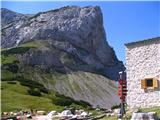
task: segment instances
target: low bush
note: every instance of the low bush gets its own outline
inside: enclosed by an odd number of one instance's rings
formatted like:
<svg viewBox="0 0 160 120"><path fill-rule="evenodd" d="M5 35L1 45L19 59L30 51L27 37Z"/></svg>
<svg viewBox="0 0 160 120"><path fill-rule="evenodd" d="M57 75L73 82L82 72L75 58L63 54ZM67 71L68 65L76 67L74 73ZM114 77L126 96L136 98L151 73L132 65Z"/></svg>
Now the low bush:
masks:
<svg viewBox="0 0 160 120"><path fill-rule="evenodd" d="M68 99L59 98L55 98L52 100L55 105L64 106L70 106L72 104L72 100Z"/></svg>
<svg viewBox="0 0 160 120"><path fill-rule="evenodd" d="M114 109L120 108L120 103L119 105L115 105L111 107L112 111Z"/></svg>
<svg viewBox="0 0 160 120"><path fill-rule="evenodd" d="M31 89L37 88L40 92L47 93L49 93L48 89L47 89L41 84L35 81L26 79L22 77L18 76L17 79L20 83L21 85L29 87Z"/></svg>
<svg viewBox="0 0 160 120"><path fill-rule="evenodd" d="M16 48L12 48L7 50L4 50L0 53L3 55L16 54L21 54L26 52L32 47L14 47Z"/></svg>
<svg viewBox="0 0 160 120"><path fill-rule="evenodd" d="M16 84L16 81L9 81L6 83L11 84Z"/></svg>
<svg viewBox="0 0 160 120"><path fill-rule="evenodd" d="M19 68L17 64L13 64L9 63L8 64L4 64L2 67L2 69L4 69L10 71L14 73L17 73Z"/></svg>
<svg viewBox="0 0 160 120"><path fill-rule="evenodd" d="M41 93L39 89L35 88L33 89L29 89L28 92L30 95L35 96L41 96Z"/></svg>
<svg viewBox="0 0 160 120"><path fill-rule="evenodd" d="M43 88L43 85L35 81L26 79L22 77L18 77L17 79L20 83L21 85L30 87L31 88Z"/></svg>
<svg viewBox="0 0 160 120"><path fill-rule="evenodd" d="M15 75L10 71L6 70L2 70L1 73L1 80L4 81L10 81L15 79Z"/></svg>
<svg viewBox="0 0 160 120"><path fill-rule="evenodd" d="M2 65L11 64L15 64L19 63L18 58L17 59L16 55L8 55L6 56L2 54L1 57L1 61Z"/></svg>
<svg viewBox="0 0 160 120"><path fill-rule="evenodd" d="M69 97L67 97L63 95L56 93L55 96L56 97L52 100L54 104L62 106L71 106L73 104L84 107L88 108L86 107L90 107L92 106L88 103L84 101L76 101L73 99Z"/></svg>
<svg viewBox="0 0 160 120"><path fill-rule="evenodd" d="M44 87L43 87L39 89L41 90L40 91L47 94L49 93L49 90Z"/></svg>

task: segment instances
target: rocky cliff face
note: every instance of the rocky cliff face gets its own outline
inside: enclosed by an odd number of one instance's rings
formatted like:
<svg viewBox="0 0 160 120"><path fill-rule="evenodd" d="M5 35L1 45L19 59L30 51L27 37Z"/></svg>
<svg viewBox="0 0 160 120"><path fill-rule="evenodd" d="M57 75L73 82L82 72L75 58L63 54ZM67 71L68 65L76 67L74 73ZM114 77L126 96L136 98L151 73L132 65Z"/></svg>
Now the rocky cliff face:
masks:
<svg viewBox="0 0 160 120"><path fill-rule="evenodd" d="M21 46L25 43L37 41L41 43L38 47L30 49L26 52L17 56L22 66L41 66L41 69L48 71L57 71L65 74L69 74L73 72L78 71L90 72L107 76L111 79L116 80L119 71L124 69L123 63L118 60L113 49L108 44L106 40L105 33L103 25L103 19L101 11L99 7L95 6L95 7L91 6L87 7L68 6L62 8L45 12L41 12L32 16L25 15L16 13L5 9L1 9L2 13L2 41L1 43L3 48L11 48ZM81 94L80 98L72 94L67 94L74 98L84 99ZM56 87L56 90L64 94L66 94L63 90ZM94 100L93 104L98 103L103 107L102 103ZM91 101L93 96L88 98L87 101Z"/></svg>
<svg viewBox="0 0 160 120"><path fill-rule="evenodd" d="M105 74L112 79L117 79L117 71L114 75L112 71L117 70L119 71L123 69L123 65L117 58L115 54L113 49L109 46L106 40L105 33L103 26L103 20L101 11L99 7L82 7L84 8L74 6L70 7L65 7L58 9L45 12L41 12L32 16L29 16L13 12L9 10L5 9L1 9L2 13L2 47L4 48L9 47L13 47L28 41L35 40L50 40L50 44L60 49L68 52L75 55L83 61L98 69L109 71L105 73ZM79 52L81 48L82 52ZM105 69L107 65L107 70Z"/></svg>

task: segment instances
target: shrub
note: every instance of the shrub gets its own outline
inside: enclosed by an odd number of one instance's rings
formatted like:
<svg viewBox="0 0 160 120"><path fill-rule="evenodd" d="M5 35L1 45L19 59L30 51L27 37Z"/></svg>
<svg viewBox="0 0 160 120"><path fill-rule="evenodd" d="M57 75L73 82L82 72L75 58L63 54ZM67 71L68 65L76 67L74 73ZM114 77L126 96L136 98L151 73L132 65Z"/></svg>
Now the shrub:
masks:
<svg viewBox="0 0 160 120"><path fill-rule="evenodd" d="M16 81L9 81L6 83L11 84L16 84Z"/></svg>
<svg viewBox="0 0 160 120"><path fill-rule="evenodd" d="M88 103L84 101L76 101L73 99L69 97L67 97L63 95L56 93L55 95L56 97L52 100L54 104L62 106L69 106L74 104L80 106L85 107L88 108L86 107L90 107L92 106Z"/></svg>
<svg viewBox="0 0 160 120"><path fill-rule="evenodd" d="M20 78L17 78L21 85L26 86L32 88L43 88L43 85L35 81L26 79L22 77L18 77Z"/></svg>
<svg viewBox="0 0 160 120"><path fill-rule="evenodd" d="M119 105L115 105L111 107L112 110L118 108L120 108L120 103Z"/></svg>
<svg viewBox="0 0 160 120"><path fill-rule="evenodd" d="M33 89L29 89L28 92L30 95L35 96L41 96L41 93L39 89L35 88Z"/></svg>
<svg viewBox="0 0 160 120"><path fill-rule="evenodd" d="M61 95L57 93L56 92L55 97L52 101L55 105L66 106L68 106L72 104L73 103L73 99L70 98L63 95Z"/></svg>
<svg viewBox="0 0 160 120"><path fill-rule="evenodd" d="M43 87L39 89L41 90L40 91L47 94L49 93L49 90L44 87Z"/></svg>
<svg viewBox="0 0 160 120"><path fill-rule="evenodd" d="M11 64L9 63L2 66L2 68L6 70L10 71L14 73L17 73L19 68L18 69L18 65L16 64Z"/></svg>
<svg viewBox="0 0 160 120"><path fill-rule="evenodd" d="M36 88L41 92L45 93L49 93L49 91L41 84L35 81L26 79L20 76L18 77L17 78L17 79L20 83L21 85L26 86L32 89L35 88Z"/></svg>
<svg viewBox="0 0 160 120"><path fill-rule="evenodd" d="M15 54L21 54L26 52L32 47L14 47L16 48L12 48L7 50L4 50L0 53L4 55Z"/></svg>
<svg viewBox="0 0 160 120"><path fill-rule="evenodd" d="M89 103L82 100L78 101L75 101L75 103L84 107L91 107L91 105Z"/></svg>
<svg viewBox="0 0 160 120"><path fill-rule="evenodd" d="M13 73L7 70L2 70L1 73L1 80L4 81L8 81L16 79L15 78L15 77Z"/></svg>
<svg viewBox="0 0 160 120"><path fill-rule="evenodd" d="M16 55L6 55L8 56L2 55L1 58L2 65L9 64L14 64L19 63L18 59L17 59Z"/></svg>

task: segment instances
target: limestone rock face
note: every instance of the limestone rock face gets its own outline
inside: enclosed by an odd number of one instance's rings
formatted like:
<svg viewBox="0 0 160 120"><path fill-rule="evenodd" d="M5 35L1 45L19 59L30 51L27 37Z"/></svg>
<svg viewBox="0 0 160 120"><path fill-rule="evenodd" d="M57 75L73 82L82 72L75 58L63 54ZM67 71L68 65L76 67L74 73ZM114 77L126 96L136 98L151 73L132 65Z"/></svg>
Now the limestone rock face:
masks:
<svg viewBox="0 0 160 120"><path fill-rule="evenodd" d="M14 18L12 22L8 27L4 27L2 30L2 47L4 48L8 47L12 47L31 40L45 40L49 39L53 41L62 41L60 42L68 41L70 44L83 49L93 54L95 54L102 64L107 65L113 65L118 63L118 61L115 55L113 50L108 44L105 37L105 32L103 26L103 20L101 11L99 7L91 7L93 6L87 7L81 7L73 6L71 7L65 7L55 10L44 12L39 13L31 17L19 14L15 14L15 13L8 10L7 13L11 13L12 18ZM6 10L2 10L2 21L10 21L9 17L5 17ZM5 24L3 25L7 24L9 22L4 22Z"/></svg>

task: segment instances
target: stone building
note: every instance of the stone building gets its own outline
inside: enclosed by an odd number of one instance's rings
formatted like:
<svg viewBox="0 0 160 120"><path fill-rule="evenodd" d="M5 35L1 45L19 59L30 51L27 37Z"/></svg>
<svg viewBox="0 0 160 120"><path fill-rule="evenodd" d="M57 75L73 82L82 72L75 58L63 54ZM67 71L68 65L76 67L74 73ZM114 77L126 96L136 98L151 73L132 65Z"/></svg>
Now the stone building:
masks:
<svg viewBox="0 0 160 120"><path fill-rule="evenodd" d="M126 60L127 80L127 87L128 91L127 98L127 104L128 104L130 108L144 108L151 107L160 106L160 37L156 37L158 38L154 38L146 40L135 42L125 44L126 54Z"/></svg>

